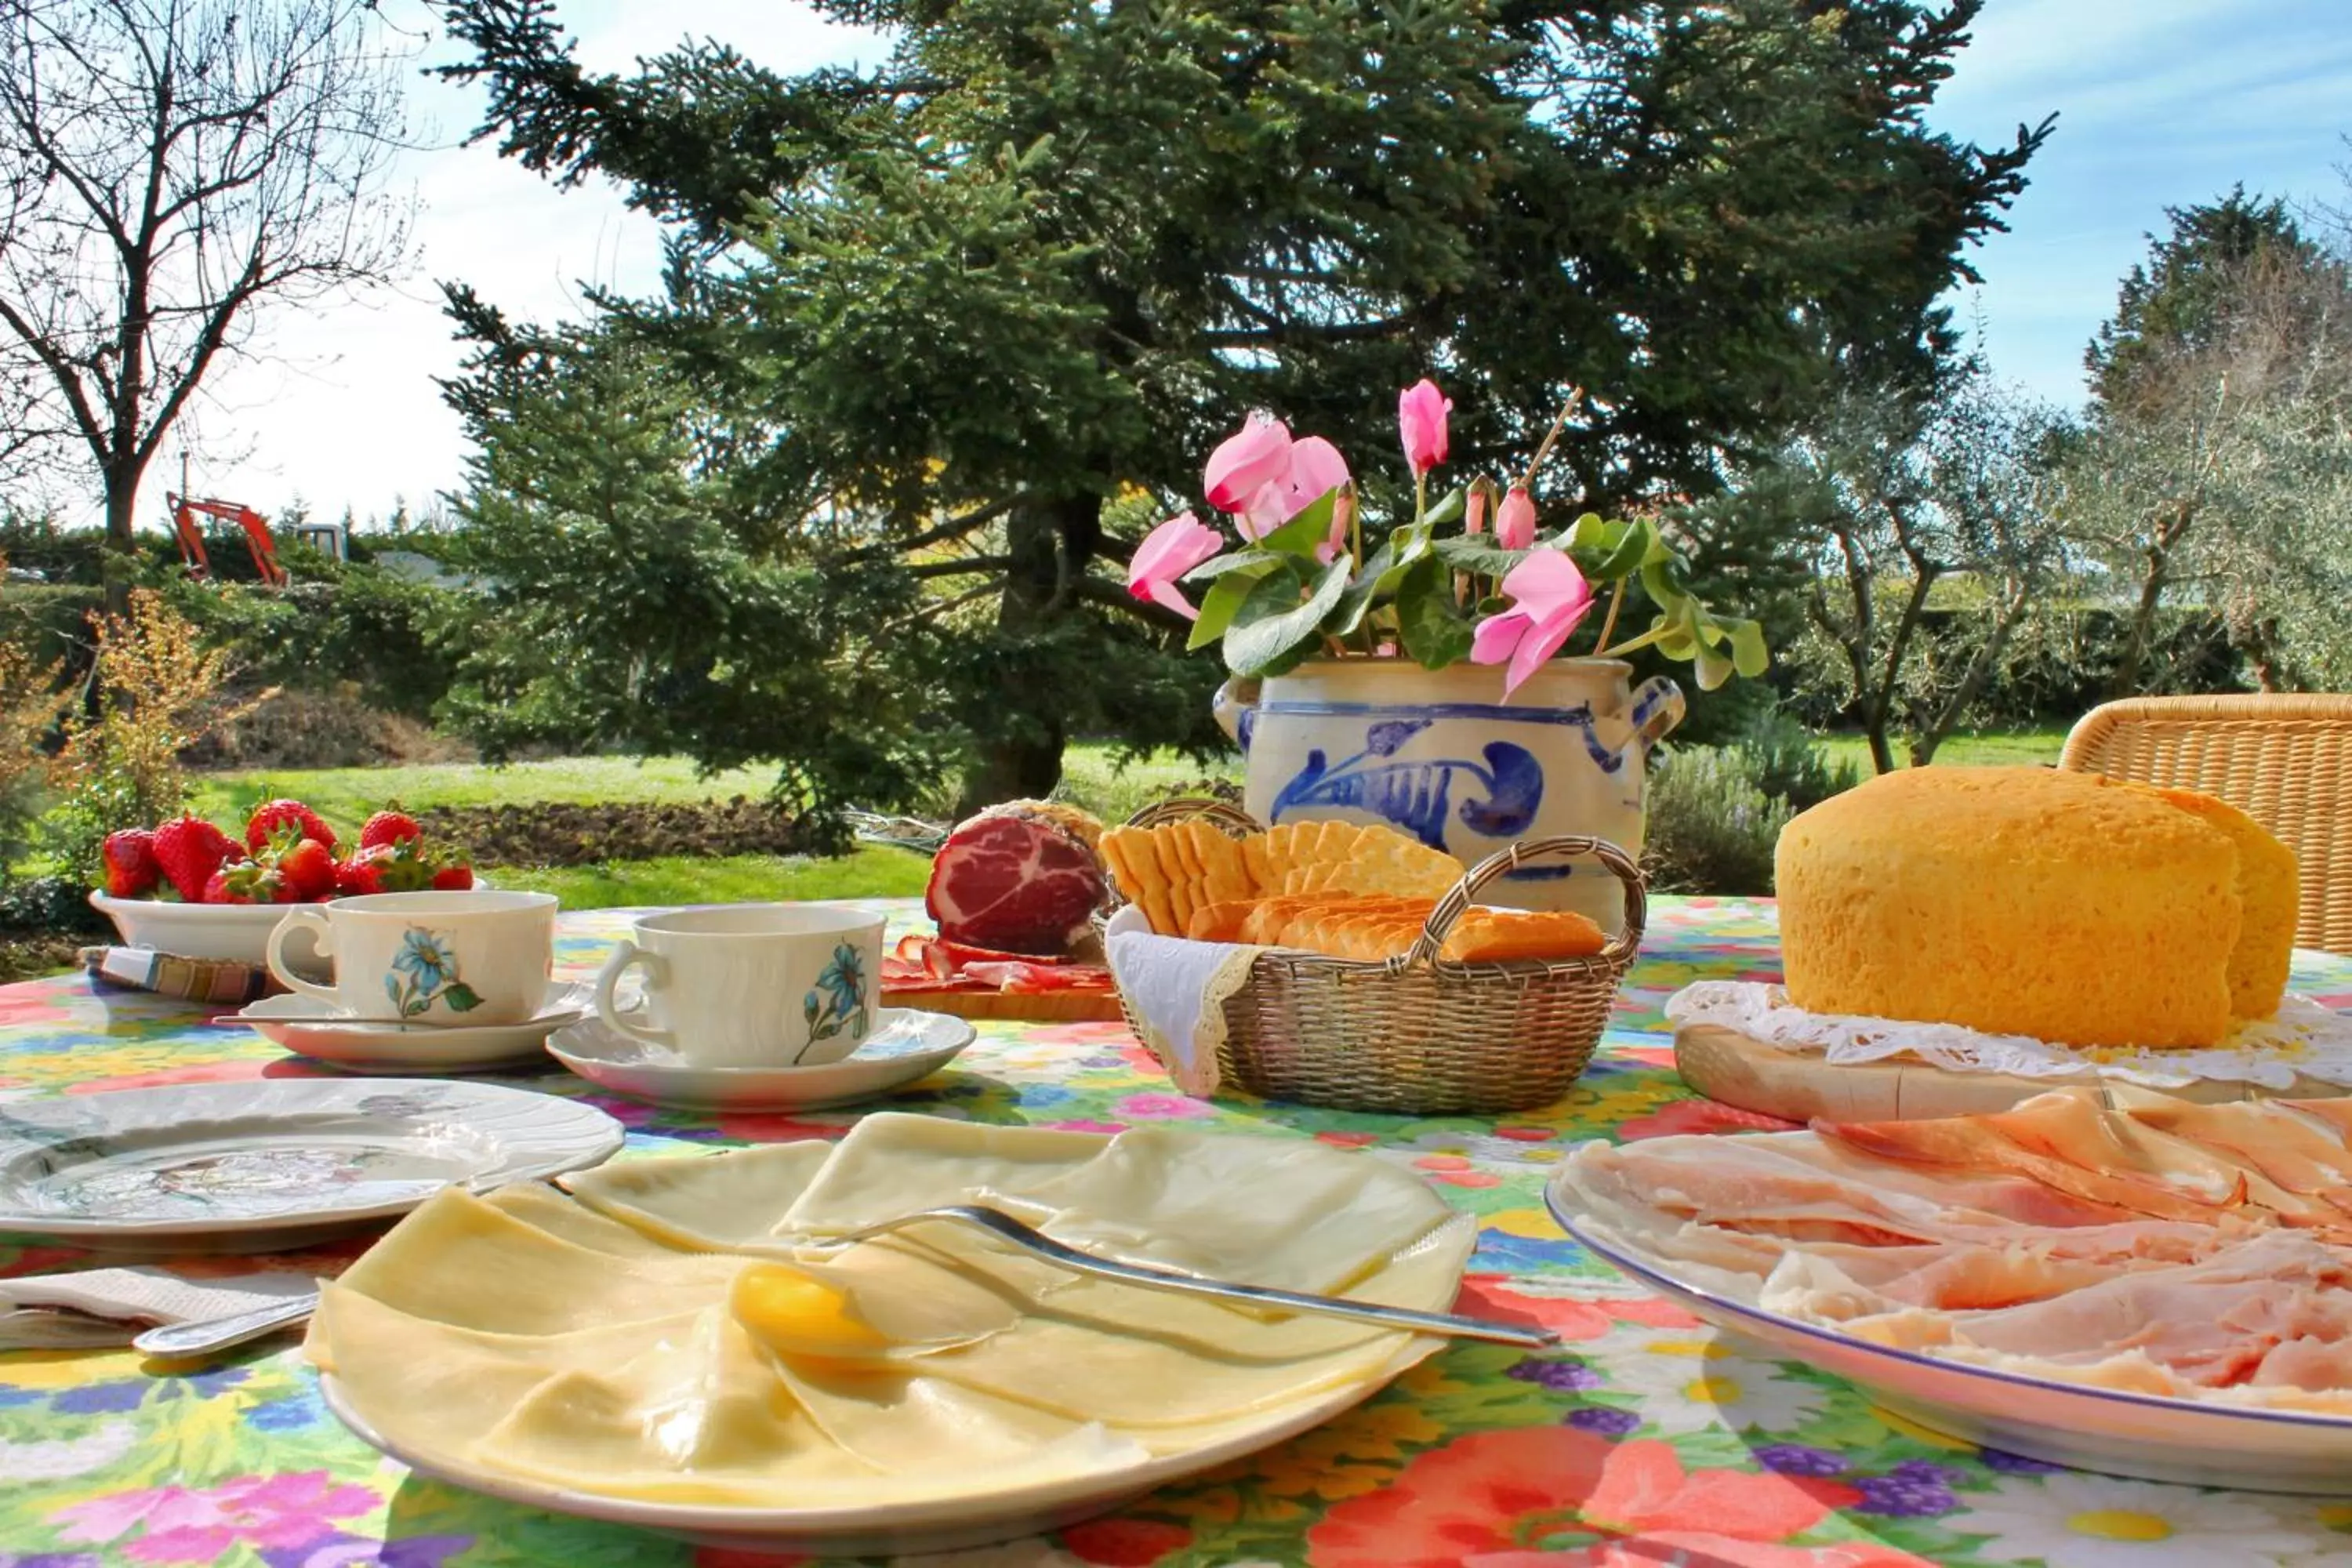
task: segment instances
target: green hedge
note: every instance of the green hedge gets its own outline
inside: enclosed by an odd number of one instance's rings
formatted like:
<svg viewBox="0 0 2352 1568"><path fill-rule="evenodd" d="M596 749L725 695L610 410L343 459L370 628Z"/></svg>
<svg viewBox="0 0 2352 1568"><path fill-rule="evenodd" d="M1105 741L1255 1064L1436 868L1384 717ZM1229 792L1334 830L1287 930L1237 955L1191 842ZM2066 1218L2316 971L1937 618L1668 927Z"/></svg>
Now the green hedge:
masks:
<svg viewBox="0 0 2352 1568"><path fill-rule="evenodd" d="M0 642L22 648L39 667L62 658L74 672L86 668L91 647L87 623L90 614L103 606L103 590L76 584L15 584L0 589Z"/></svg>

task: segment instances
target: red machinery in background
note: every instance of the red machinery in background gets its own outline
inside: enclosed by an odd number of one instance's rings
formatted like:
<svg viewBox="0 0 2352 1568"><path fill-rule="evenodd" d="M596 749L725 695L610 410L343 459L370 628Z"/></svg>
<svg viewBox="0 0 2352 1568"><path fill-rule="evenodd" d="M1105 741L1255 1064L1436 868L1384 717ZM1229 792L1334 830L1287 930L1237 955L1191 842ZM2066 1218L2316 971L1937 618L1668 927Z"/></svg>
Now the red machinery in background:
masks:
<svg viewBox="0 0 2352 1568"><path fill-rule="evenodd" d="M201 514L237 524L241 527L261 582L274 587L285 587L289 576L278 559L275 542L267 521L252 509L232 502L188 498L165 494L184 563L193 575L201 578L210 574L210 563L195 516Z"/></svg>

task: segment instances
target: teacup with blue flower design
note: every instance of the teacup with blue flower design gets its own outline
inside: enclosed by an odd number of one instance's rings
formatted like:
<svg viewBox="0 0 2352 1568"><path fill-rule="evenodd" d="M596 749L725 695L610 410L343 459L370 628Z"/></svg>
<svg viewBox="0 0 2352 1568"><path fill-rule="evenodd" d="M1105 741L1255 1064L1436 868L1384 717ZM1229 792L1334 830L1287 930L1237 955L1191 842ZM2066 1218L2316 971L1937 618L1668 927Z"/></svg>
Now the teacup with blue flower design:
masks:
<svg viewBox="0 0 2352 1568"><path fill-rule="evenodd" d="M850 1056L873 1027L878 999L883 921L879 916L819 904L741 904L682 909L642 917L611 956L599 977L595 1006L604 1024L624 1034L668 1049L701 1068L814 1066ZM642 1002L625 1008L618 1000L619 983L632 969L641 973Z"/></svg>
<svg viewBox="0 0 2352 1568"><path fill-rule="evenodd" d="M372 894L290 908L267 945L269 968L282 984L352 1018L443 1026L494 1026L526 1022L542 1008L551 978L556 897L541 893L481 889ZM289 969L283 952L292 932L309 930L320 953L334 959L335 979L331 985L316 984Z"/></svg>

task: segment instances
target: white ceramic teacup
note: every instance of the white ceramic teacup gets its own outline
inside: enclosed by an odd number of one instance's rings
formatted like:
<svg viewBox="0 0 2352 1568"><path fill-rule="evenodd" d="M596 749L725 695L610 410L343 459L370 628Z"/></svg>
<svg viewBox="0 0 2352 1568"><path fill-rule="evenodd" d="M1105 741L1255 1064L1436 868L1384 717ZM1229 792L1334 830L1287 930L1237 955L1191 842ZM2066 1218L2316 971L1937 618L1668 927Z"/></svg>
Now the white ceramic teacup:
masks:
<svg viewBox="0 0 2352 1568"><path fill-rule="evenodd" d="M451 1026L491 1026L519 1023L532 1017L544 1003L552 972L554 919L559 900L551 894L515 891L409 891L367 895L291 908L271 933L267 951L268 969L280 983L349 1016ZM289 936L307 929L320 955L334 958L335 980L331 984L314 984L290 967L285 951Z"/></svg>
<svg viewBox="0 0 2352 1568"><path fill-rule="evenodd" d="M698 1068L827 1064L851 1055L873 1026L877 1003L884 921L852 910L803 905L744 904L684 909L640 918L598 975L596 1010L603 1022L625 1035L671 1050ZM616 986L631 969L642 971L643 1005L625 1011L615 1001Z"/></svg>

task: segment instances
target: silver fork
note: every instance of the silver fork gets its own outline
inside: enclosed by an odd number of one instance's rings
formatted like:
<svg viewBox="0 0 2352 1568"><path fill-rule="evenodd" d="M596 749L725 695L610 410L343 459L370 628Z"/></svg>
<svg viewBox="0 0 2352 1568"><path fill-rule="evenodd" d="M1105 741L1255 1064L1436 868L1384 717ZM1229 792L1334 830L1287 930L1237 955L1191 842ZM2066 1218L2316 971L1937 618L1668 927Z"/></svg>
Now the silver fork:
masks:
<svg viewBox="0 0 2352 1568"><path fill-rule="evenodd" d="M956 1205L919 1211L872 1224L823 1241L819 1245L847 1246L867 1238L930 1221L952 1221L976 1226L1065 1268L1144 1288L1297 1313L1331 1317L1412 1332L1491 1342L1528 1348L1548 1348L1560 1343L1559 1334L1548 1329L1521 1327L1468 1316L1424 1311L1352 1300L1220 1280L1104 1258L1059 1243L1011 1215L990 1206Z"/></svg>
<svg viewBox="0 0 2352 1568"><path fill-rule="evenodd" d="M1556 1331L1538 1328L1524 1328L1466 1316L1438 1313L1213 1279L1102 1258L1058 1243L1003 1212L982 1205L949 1205L897 1216L819 1243L838 1247L913 1225L937 1220L958 1221L976 1226L1063 1267L1141 1287L1296 1312L1333 1317L1409 1331L1480 1340L1529 1348L1549 1348L1561 1342ZM302 1323L315 1310L319 1297L312 1291L226 1318L197 1321L150 1329L132 1341L133 1347L152 1357L177 1360L205 1356Z"/></svg>

